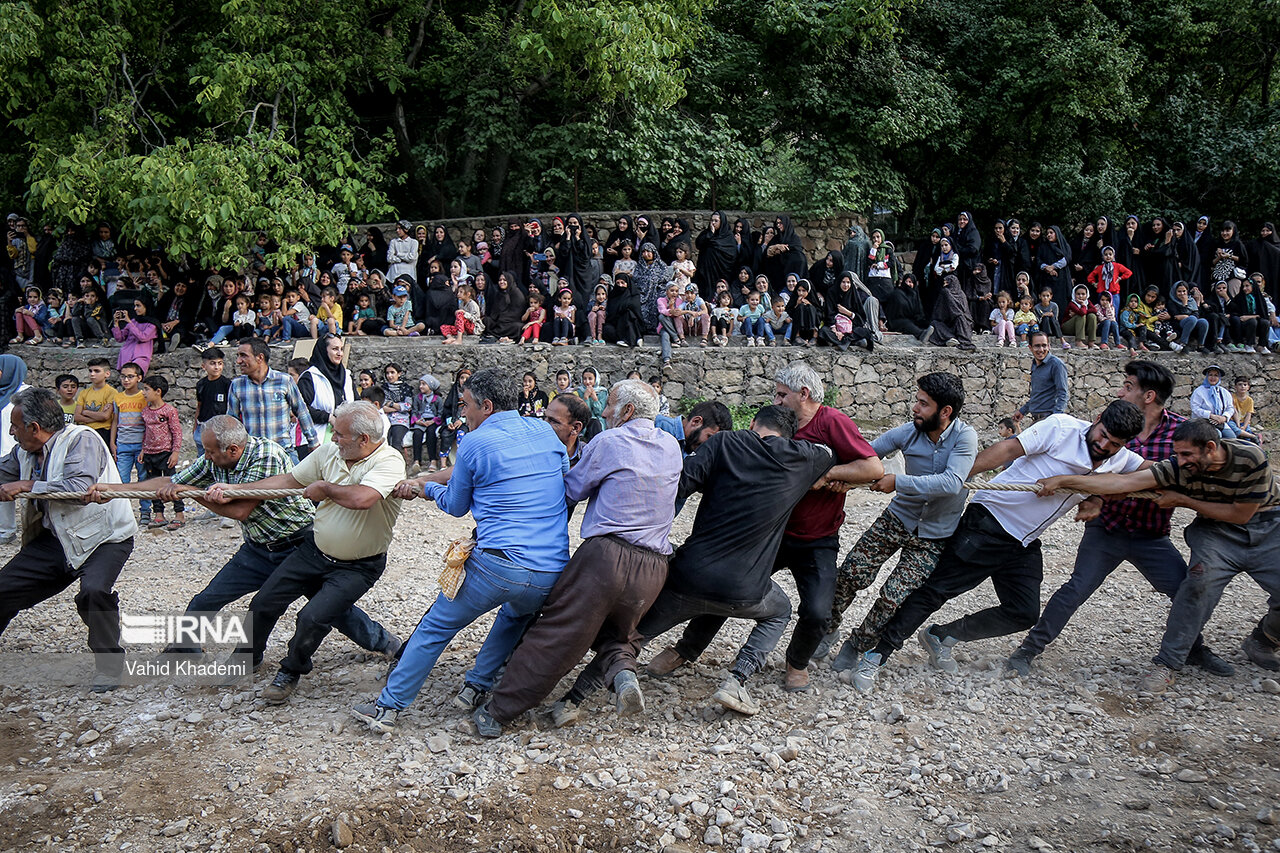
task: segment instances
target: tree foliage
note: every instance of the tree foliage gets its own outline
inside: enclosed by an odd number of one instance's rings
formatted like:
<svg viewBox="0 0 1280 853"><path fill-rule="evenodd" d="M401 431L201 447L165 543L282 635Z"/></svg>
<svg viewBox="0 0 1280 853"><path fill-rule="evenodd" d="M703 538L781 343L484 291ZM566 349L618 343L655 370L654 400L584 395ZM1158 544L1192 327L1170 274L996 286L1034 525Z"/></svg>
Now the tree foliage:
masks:
<svg viewBox="0 0 1280 853"><path fill-rule="evenodd" d="M287 252L302 244L335 241L350 222L401 214L429 218L525 209L730 207L818 213L893 208L908 222L931 220L965 207L986 215L1028 213L1067 222L1105 212L1232 215L1250 222L1270 217L1280 203L1280 115L1273 78L1280 41L1280 0L1230 6L1209 0L1170 0L1156 9L1118 0L1047 5L1026 0L664 0L476 0L466 4L432 0L17 0L0 6L0 120L13 143L0 152L0 184L11 205L54 220L115 222L126 239L222 262L244 251L246 229L268 229Z"/></svg>

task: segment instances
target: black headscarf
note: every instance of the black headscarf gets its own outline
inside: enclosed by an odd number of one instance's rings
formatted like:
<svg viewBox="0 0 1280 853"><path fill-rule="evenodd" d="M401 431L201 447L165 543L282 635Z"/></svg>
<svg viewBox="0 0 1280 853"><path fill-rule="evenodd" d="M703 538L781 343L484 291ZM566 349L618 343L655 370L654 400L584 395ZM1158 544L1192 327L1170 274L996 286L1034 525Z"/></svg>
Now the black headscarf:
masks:
<svg viewBox="0 0 1280 853"><path fill-rule="evenodd" d="M967 211L961 211L967 220L966 225L953 235L952 242L954 249L960 257L961 265L966 269L971 270L980 262L981 244L981 236L971 214Z"/></svg>
<svg viewBox="0 0 1280 853"><path fill-rule="evenodd" d="M721 280L729 281L734 273L739 247L735 236L733 223L728 220L723 211L718 210L712 214L719 217L720 223L718 229L713 231L710 226L699 235L696 242L698 257L694 280L698 284L703 299L709 299L714 292L716 283Z"/></svg>
<svg viewBox="0 0 1280 853"><path fill-rule="evenodd" d="M345 401L345 389L348 379L347 368L340 363L336 365L331 362L327 355L327 348L330 336L324 333L316 341L309 360L311 367L315 368L329 383L332 387L335 406Z"/></svg>
<svg viewBox="0 0 1280 853"><path fill-rule="evenodd" d="M631 244L633 252L633 258L637 257L640 245L630 217L624 214L618 217L618 223L624 223L624 227L615 227L610 233L602 245L605 250L604 259L604 270L611 272L614 264L621 256L621 243L626 242ZM611 255L609 249L614 249Z"/></svg>

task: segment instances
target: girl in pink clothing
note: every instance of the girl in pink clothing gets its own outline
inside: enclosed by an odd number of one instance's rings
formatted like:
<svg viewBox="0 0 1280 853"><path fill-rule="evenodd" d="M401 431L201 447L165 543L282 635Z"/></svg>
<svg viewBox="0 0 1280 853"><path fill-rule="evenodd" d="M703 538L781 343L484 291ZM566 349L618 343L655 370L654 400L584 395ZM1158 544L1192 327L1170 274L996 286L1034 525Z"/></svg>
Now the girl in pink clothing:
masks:
<svg viewBox="0 0 1280 853"><path fill-rule="evenodd" d="M1017 346L1017 342L1013 320L1014 312L1011 306L1011 297L1007 292L1001 291L996 298L996 308L991 311L989 318L993 332L997 335L1000 346Z"/></svg>
<svg viewBox="0 0 1280 853"><path fill-rule="evenodd" d="M115 312L112 334L116 341L122 344L118 360L118 369L131 362L136 363L146 374L153 356L154 343L158 336L159 329L156 320L148 314L148 305L143 299L135 299L134 304L134 318L130 319L124 310Z"/></svg>

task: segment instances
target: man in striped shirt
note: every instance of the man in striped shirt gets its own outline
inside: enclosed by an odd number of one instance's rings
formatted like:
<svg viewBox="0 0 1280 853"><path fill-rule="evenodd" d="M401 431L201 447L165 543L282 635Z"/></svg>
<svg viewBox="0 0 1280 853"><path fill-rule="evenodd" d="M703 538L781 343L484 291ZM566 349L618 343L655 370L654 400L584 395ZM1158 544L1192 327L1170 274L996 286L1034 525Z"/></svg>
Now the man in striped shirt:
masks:
<svg viewBox="0 0 1280 853"><path fill-rule="evenodd" d="M1228 582L1240 573L1247 573L1270 595L1270 609L1243 646L1250 659L1267 669L1280 671L1280 494L1280 487L1262 450L1254 445L1221 437L1220 430L1206 419L1195 417L1178 426L1173 435L1175 458L1159 462L1147 469L1125 474L1055 477L1040 481L1043 495L1064 488L1100 494L1120 494L1150 489L1163 491L1158 503L1163 508L1185 507L1197 512L1197 518L1183 533L1191 552L1190 569L1174 600L1154 669L1143 678L1142 690L1160 694L1173 684L1176 673L1185 665L1193 643L1216 606Z"/></svg>
<svg viewBox="0 0 1280 853"><path fill-rule="evenodd" d="M244 340L237 348L236 363L239 374L231 383L227 414L241 422L250 435L271 440L283 447L294 465L298 464L291 416L296 417L308 445L313 449L319 445L316 429L307 406L296 385L287 374L271 369L269 365L270 350L265 339L255 337Z"/></svg>

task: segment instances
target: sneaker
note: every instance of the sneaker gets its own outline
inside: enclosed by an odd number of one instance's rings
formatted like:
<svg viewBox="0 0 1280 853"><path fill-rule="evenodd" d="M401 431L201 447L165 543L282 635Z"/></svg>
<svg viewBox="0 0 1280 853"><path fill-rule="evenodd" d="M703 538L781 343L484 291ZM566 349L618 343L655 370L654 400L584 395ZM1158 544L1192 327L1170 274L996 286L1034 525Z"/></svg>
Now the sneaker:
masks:
<svg viewBox="0 0 1280 853"><path fill-rule="evenodd" d="M862 655L853 674L853 683L856 690L860 693L865 695L872 693L877 678L884 665L881 653L873 651L867 651Z"/></svg>
<svg viewBox="0 0 1280 853"><path fill-rule="evenodd" d="M688 662L678 653L674 647L669 647L653 658L646 666L646 674L654 678L664 678Z"/></svg>
<svg viewBox="0 0 1280 853"><path fill-rule="evenodd" d="M945 343L945 347L958 347L959 343L958 339L954 338L949 338Z"/></svg>
<svg viewBox="0 0 1280 853"><path fill-rule="evenodd" d="M296 689L300 680L300 674L280 669L270 684L263 688L262 697L268 704L284 704Z"/></svg>
<svg viewBox="0 0 1280 853"><path fill-rule="evenodd" d="M1250 661L1265 669L1272 671L1280 671L1280 653L1275 645L1256 627L1253 632L1245 638L1242 644L1243 650Z"/></svg>
<svg viewBox="0 0 1280 853"><path fill-rule="evenodd" d="M757 714L760 710L760 706L751 698L746 689L735 675L729 674L713 695L711 699L726 708L748 716Z"/></svg>
<svg viewBox="0 0 1280 853"><path fill-rule="evenodd" d="M1061 343L1061 348L1065 350L1069 350L1071 348L1069 344L1069 343L1064 340Z"/></svg>
<svg viewBox="0 0 1280 853"><path fill-rule="evenodd" d="M462 710L471 711L483 705L488 692L481 688L466 681L462 688L452 701L453 705Z"/></svg>
<svg viewBox="0 0 1280 853"><path fill-rule="evenodd" d="M1157 664L1141 678L1139 687L1140 691L1156 695L1163 694L1175 683L1176 674L1172 669L1163 665Z"/></svg>
<svg viewBox="0 0 1280 853"><path fill-rule="evenodd" d="M393 634L389 634L389 638L384 648L379 651L387 660L395 660L403 647L403 642L400 638Z"/></svg>
<svg viewBox="0 0 1280 853"><path fill-rule="evenodd" d="M745 346L750 347L755 347L755 339L751 337L747 337L745 342Z"/></svg>
<svg viewBox="0 0 1280 853"><path fill-rule="evenodd" d="M1235 667L1217 655L1206 645L1202 644L1193 648L1188 655L1187 660L1188 664L1195 666L1212 675L1220 677L1229 677L1235 674Z"/></svg>
<svg viewBox="0 0 1280 853"><path fill-rule="evenodd" d="M623 340L618 340L616 346L623 348L627 348L630 346L627 342Z"/></svg>
<svg viewBox="0 0 1280 853"><path fill-rule="evenodd" d="M1266 348L1262 346L1256 346L1254 350L1255 354L1266 355L1271 355L1271 352Z"/></svg>
<svg viewBox="0 0 1280 853"><path fill-rule="evenodd" d="M766 344L764 337L757 337L756 340L756 347L764 347Z"/></svg>
<svg viewBox="0 0 1280 853"><path fill-rule="evenodd" d="M1028 677L1030 673L1035 654L1019 646L1005 663L1005 673L1010 676L1023 677Z"/></svg>
<svg viewBox="0 0 1280 853"><path fill-rule="evenodd" d="M103 672L96 672L92 681L90 689L92 693L101 694L116 690L120 685L120 678L118 674L107 673Z"/></svg>
<svg viewBox="0 0 1280 853"><path fill-rule="evenodd" d="M811 660L822 660L828 656L833 646L840 641L841 633L838 628L833 630L824 635L811 657Z"/></svg>
<svg viewBox="0 0 1280 853"><path fill-rule="evenodd" d="M471 716L476 726L478 734L485 738L496 738L502 735L502 725L488 712L487 703L476 708Z"/></svg>
<svg viewBox="0 0 1280 853"><path fill-rule="evenodd" d="M552 704L551 711L551 721L556 728L562 728L576 723L580 717L580 707L570 699L563 699Z"/></svg>
<svg viewBox="0 0 1280 853"><path fill-rule="evenodd" d="M635 715L644 711L644 699L635 672L624 669L615 676L613 684L616 695L616 706L619 716Z"/></svg>
<svg viewBox="0 0 1280 853"><path fill-rule="evenodd" d="M356 705L351 708L352 715L357 719L365 722L371 731L386 733L394 729L398 713L396 709L380 705L375 701Z"/></svg>
<svg viewBox="0 0 1280 853"><path fill-rule="evenodd" d="M1172 350L1176 353L1179 353L1183 351L1185 347L1181 344L1175 341L1171 341L1169 345Z"/></svg>
<svg viewBox="0 0 1280 853"><path fill-rule="evenodd" d="M645 346L643 339L641 339L636 341L635 348L639 349L643 349Z"/></svg>
<svg viewBox="0 0 1280 853"><path fill-rule="evenodd" d="M831 663L831 668L838 672L845 672L857 666L864 650L857 645L854 638L850 637L841 646L836 656Z"/></svg>
<svg viewBox="0 0 1280 853"><path fill-rule="evenodd" d="M151 512L140 512L139 523L140 526L148 527L151 524L152 518Z"/></svg>
<svg viewBox="0 0 1280 853"><path fill-rule="evenodd" d="M928 654L931 665L950 674L958 674L959 668L952 655L952 648L956 642L950 638L946 640L938 638L931 630L934 626L929 626L920 630L917 636L918 641Z"/></svg>

